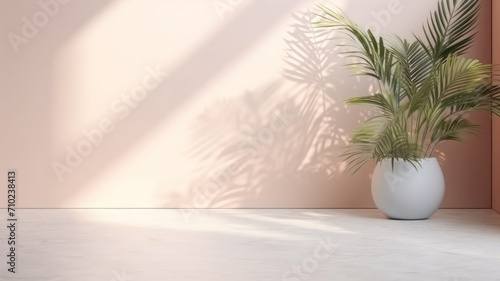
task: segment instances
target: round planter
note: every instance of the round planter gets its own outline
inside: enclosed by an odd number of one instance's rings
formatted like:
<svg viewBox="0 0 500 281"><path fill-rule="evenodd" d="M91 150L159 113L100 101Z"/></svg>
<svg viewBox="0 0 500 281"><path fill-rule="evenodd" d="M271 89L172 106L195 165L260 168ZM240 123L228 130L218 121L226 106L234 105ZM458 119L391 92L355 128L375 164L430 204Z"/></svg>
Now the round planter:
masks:
<svg viewBox="0 0 500 281"><path fill-rule="evenodd" d="M374 201L377 207L388 217L392 219L415 220L429 218L439 207L444 196L445 186L444 177L440 166L436 158L426 158L420 160L420 166L416 165L417 169L411 164L402 160L394 159L394 169L390 159L385 159L377 164L373 174L371 188Z"/></svg>

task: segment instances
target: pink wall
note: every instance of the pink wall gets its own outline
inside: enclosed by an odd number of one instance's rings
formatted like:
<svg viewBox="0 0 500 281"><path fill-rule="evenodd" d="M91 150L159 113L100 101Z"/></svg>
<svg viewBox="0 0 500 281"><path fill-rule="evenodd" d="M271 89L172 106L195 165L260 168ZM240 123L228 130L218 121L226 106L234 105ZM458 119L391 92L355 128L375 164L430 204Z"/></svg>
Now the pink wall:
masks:
<svg viewBox="0 0 500 281"><path fill-rule="evenodd" d="M491 119L489 115L482 113L471 115L471 119L481 125L481 130L480 137L467 137L465 143L443 143L442 150L444 157L442 162L446 179L447 192L442 207L447 208L491 208ZM475 43L475 46L468 56L473 58L477 58L486 63L491 63L491 0L486 0L482 2L482 8L479 25L478 29L479 33Z"/></svg>
<svg viewBox="0 0 500 281"><path fill-rule="evenodd" d="M492 199L493 209L500 213L500 118L494 116L493 119L492 130L493 138L492 155L493 159L492 164L492 175L493 179L492 192ZM492 56L493 64L497 65L500 64L500 3L497 1L493 1L492 6L492 11L493 19L492 24L493 28L492 37L492 43L493 49Z"/></svg>
<svg viewBox="0 0 500 281"><path fill-rule="evenodd" d="M369 81L352 77L341 61L336 48L311 29L309 10L314 9L316 0L172 1L108 1L96 0L76 1L46 1L52 5L41 7L38 1L0 1L2 40L0 44L2 98L1 109L1 171L17 168L19 176L19 207L260 207L321 208L374 208L369 187L372 164L353 176L342 173L344 167L337 156L347 140L348 134L368 114L360 109L345 107L341 102L346 98L371 92L373 88ZM488 116L474 115L470 117L484 126L480 137L470 137L465 144L445 144L438 148L447 180L447 191L443 208L491 208L491 121ZM437 0L336 0L335 2L363 26L382 32L403 34L410 37L412 31L420 35L422 22L436 5ZM479 37L470 55L491 63L491 17L487 0L481 17ZM0 200L0 207L5 207L5 200Z"/></svg>

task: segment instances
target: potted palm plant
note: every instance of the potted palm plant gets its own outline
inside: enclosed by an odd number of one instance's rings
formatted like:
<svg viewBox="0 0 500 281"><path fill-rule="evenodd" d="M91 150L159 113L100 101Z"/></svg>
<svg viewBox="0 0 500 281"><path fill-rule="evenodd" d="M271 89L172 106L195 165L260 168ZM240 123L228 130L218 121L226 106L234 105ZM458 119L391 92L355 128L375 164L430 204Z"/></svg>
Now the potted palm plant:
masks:
<svg viewBox="0 0 500 281"><path fill-rule="evenodd" d="M375 36L371 31L362 29L339 9L320 6L319 20L314 23L317 27L330 29L344 35L342 46L346 47L346 55L355 58L351 65L359 70L358 74L373 77L378 85L378 92L372 95L349 98L347 104L368 106L376 111L377 115L363 122L353 133L349 144L342 155L347 164L348 169L354 172L370 160L377 162L372 179L372 193L375 204L388 218L401 219L427 219L438 209L443 199L445 184L440 165L433 155L436 145L444 141L462 141L465 134L476 132L478 126L463 116L472 111L485 111L500 115L500 87L491 83L492 67L477 60L462 57L473 43L480 4L477 0L439 0L436 11L431 14L423 28L423 36L408 40L395 35L388 37ZM333 40L339 40L337 35Z"/></svg>

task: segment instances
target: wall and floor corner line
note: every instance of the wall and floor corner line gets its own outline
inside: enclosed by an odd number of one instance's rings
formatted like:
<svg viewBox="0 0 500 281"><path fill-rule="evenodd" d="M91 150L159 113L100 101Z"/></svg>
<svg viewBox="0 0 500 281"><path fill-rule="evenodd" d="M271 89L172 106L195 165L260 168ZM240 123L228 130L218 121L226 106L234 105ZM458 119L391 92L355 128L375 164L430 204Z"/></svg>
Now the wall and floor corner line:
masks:
<svg viewBox="0 0 500 281"><path fill-rule="evenodd" d="M496 212L500 213L500 174L497 172L500 171L500 118L496 116L492 116L493 120L492 121L492 207ZM497 1L492 1L491 5L492 19L492 64L496 65L500 64L500 34L498 33L500 30L500 21L498 18L500 15L500 3Z"/></svg>

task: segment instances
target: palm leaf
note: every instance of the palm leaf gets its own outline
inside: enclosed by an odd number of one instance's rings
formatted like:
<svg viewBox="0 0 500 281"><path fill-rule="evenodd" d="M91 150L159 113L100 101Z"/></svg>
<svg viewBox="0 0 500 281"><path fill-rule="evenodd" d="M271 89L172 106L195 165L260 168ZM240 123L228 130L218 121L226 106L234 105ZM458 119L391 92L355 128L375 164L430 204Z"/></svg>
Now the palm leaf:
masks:
<svg viewBox="0 0 500 281"><path fill-rule="evenodd" d="M441 0L438 4L438 9L431 14L423 28L425 37L425 41L417 37L417 41L425 46L435 62L438 62L451 54L460 55L464 54L471 46L476 35L473 31L476 27L480 6L478 0Z"/></svg>
<svg viewBox="0 0 500 281"><path fill-rule="evenodd" d="M365 31L350 19L339 9L334 10L324 5L318 5L322 13L318 14L319 20L314 23L316 27L323 28L328 28L334 31L340 31L345 36L339 38L348 39L348 44L342 46L350 49L342 53L356 60L351 66L358 67L365 70L361 74L373 77L385 84L390 85L392 78L393 59L392 54L385 46L384 39L381 37L376 38L370 30Z"/></svg>

